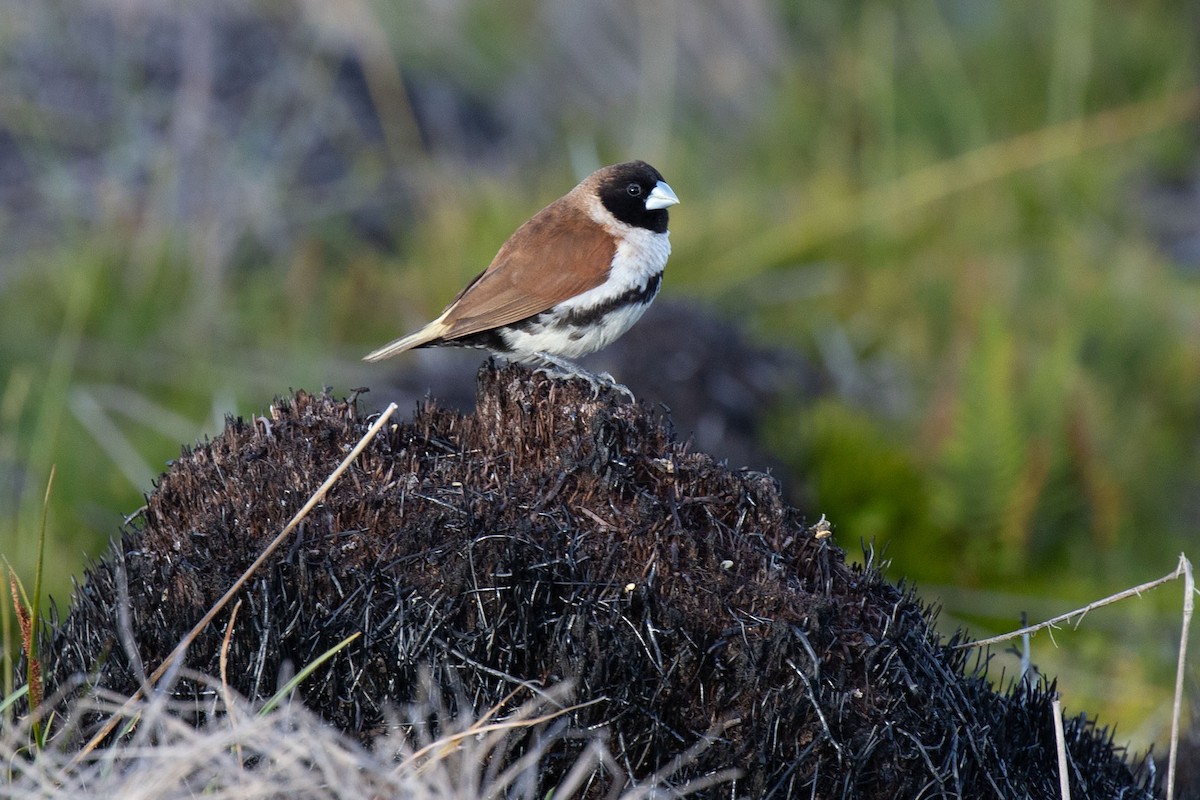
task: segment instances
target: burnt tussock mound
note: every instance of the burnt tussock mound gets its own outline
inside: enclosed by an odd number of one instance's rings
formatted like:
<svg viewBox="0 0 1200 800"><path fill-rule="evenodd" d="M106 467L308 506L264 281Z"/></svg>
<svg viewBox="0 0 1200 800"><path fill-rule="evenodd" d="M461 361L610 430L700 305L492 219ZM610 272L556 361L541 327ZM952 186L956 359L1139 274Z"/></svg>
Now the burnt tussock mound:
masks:
<svg viewBox="0 0 1200 800"><path fill-rule="evenodd" d="M1039 688L996 693L969 668L967 651L953 649L932 631L930 611L871 570L848 565L832 539L819 537L783 501L770 476L729 469L675 441L665 423L641 406L593 394L582 382L556 382L517 367L488 367L481 370L476 413L464 415L429 405L380 434L245 590L230 642L227 673L233 688L254 699L274 692L282 671L307 664L357 630L364 635L307 678L303 700L332 724L367 740L382 729L386 709L412 701L423 669L482 710L518 689L572 679L578 700L603 699L571 713L578 728L604 725L617 758L634 776L650 774L711 732L715 739L679 774L681 779L733 766L743 771L735 785L708 791L726 797L1056 797L1057 778L1049 695ZM107 557L92 567L42 650L50 692L79 675L120 694L140 687L139 662L151 670L260 552L367 429L354 404L301 393L273 408L269 421L230 421L223 435L182 455L151 494L145 511ZM1067 722L1076 797L1152 797L1145 766L1131 767L1105 734L1082 717ZM190 648L188 668L215 676L228 610ZM211 687L179 679L176 695L211 693ZM126 593L129 624L122 638L118 608ZM546 764L545 788L555 785L554 761Z"/></svg>

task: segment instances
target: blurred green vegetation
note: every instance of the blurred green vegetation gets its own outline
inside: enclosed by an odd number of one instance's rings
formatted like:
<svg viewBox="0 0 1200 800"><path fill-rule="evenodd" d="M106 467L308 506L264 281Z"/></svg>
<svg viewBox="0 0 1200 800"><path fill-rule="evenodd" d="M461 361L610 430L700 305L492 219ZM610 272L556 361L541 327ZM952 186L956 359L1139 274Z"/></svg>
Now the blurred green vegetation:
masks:
<svg viewBox="0 0 1200 800"><path fill-rule="evenodd" d="M949 624L967 619L979 635L1013 626L1016 607L1056 612L1169 571L1183 549L1200 555L1200 270L1173 258L1147 198L1153 192L1200 182L1195 4L1069 0L1049 5L963 2L764 3L754 7L772 26L767 45L743 42L750 87L689 84L707 63L701 33L725 23L709 5L660 4L628 21L597 75L629 89L541 104L519 92L540 71L585 83L542 35L574 23L537 2L500 16L486 3L360 5L361 20L306 19L371 57L364 79L386 119L384 140L342 149L348 173L368 182L403 164L405 201L389 208L386 246L363 235L352 219L302 194L293 202L313 214L288 222L285 246L264 248L214 215L198 223L131 202L124 162L103 159L99 209L5 256L0 296L0 551L29 576L42 494L51 464L57 464L46 587L62 604L86 554L97 555L181 444L218 431L223 413L255 413L290 387L351 389L359 354L429 316L487 261L512 229L577 178L569 165L644 157L661 168L684 202L672 216L673 255L664 293L705 298L764 343L806 352L829 374L834 391L821 399L795 398L770 411L767 442L793 468L793 493L830 518L844 547L871 541L892 561L889 574L943 592ZM1034 656L1050 673L1088 666L1067 703L1131 722L1143 742L1159 734L1159 706L1168 688L1173 595L1147 598L1082 642L1069 658L1040 645ZM532 155L525 141L502 141L487 157L446 151L425 135L402 89L413 76L450 84L459 95L542 113L548 144ZM17 145L48 159L63 158L52 112L0 92L0 110L21 111ZM137 180L152 199L160 182L178 188L170 163ZM206 186L216 205L238 184L236 171ZM676 52L687 68L636 72ZM743 74L727 48L711 75Z"/></svg>

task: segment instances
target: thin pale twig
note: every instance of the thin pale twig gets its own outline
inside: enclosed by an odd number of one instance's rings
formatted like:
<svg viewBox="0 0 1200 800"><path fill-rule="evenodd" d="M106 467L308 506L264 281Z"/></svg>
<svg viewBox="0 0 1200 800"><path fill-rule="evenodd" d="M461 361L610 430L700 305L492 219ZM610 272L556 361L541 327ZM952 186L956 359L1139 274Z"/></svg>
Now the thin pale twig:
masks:
<svg viewBox="0 0 1200 800"><path fill-rule="evenodd" d="M1174 800L1175 780L1176 773L1184 675L1189 631L1194 608L1195 585L1191 562L1181 553L1179 566L1184 570L1185 592L1181 626L1180 642L1173 702L1167 788L1167 800Z"/></svg>
<svg viewBox="0 0 1200 800"><path fill-rule="evenodd" d="M988 638L955 645L957 649L981 647L1002 642L1047 628L1053 628L1078 616L1081 620L1088 612L1134 596L1139 596L1144 592L1179 578L1185 574L1185 563L1190 571L1190 564L1181 553L1179 566L1170 573L1158 579L1141 584L1093 602L1081 608L1065 613L1043 622L1028 626L1003 634Z"/></svg>

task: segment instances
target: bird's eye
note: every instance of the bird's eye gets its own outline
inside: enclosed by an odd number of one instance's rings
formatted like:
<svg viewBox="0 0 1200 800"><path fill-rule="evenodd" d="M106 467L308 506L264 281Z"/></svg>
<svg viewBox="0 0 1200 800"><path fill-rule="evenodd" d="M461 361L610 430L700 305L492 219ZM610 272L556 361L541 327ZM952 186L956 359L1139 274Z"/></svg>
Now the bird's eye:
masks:
<svg viewBox="0 0 1200 800"><path fill-rule="evenodd" d="M626 189L627 193L631 196L634 197L640 196L642 192L642 187L637 183L630 183Z"/></svg>

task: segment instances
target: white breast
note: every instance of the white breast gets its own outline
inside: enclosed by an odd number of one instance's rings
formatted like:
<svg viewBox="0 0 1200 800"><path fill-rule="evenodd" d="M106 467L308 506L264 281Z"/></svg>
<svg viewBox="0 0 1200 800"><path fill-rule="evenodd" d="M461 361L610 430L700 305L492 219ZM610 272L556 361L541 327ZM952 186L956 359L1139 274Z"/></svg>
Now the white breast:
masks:
<svg viewBox="0 0 1200 800"><path fill-rule="evenodd" d="M567 309L592 307L635 288L643 288L654 277L662 274L670 253L669 233L658 234L648 230L621 225L625 234L615 253L608 279L602 284L588 291L560 303L556 308Z"/></svg>
<svg viewBox="0 0 1200 800"><path fill-rule="evenodd" d="M571 359L602 349L627 331L642 315L653 299L670 251L669 235L618 224L621 237L608 278L603 284L563 302L523 324L505 329L502 334L514 360L526 360L540 352ZM642 302L621 304L608 309L621 296L648 293ZM600 309L607 309L604 314L588 313Z"/></svg>

